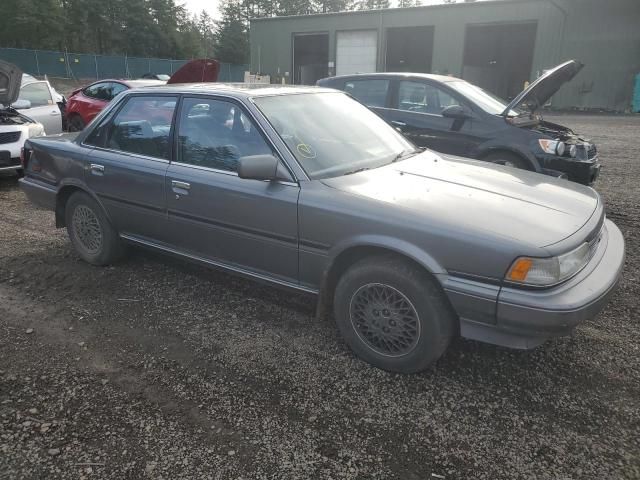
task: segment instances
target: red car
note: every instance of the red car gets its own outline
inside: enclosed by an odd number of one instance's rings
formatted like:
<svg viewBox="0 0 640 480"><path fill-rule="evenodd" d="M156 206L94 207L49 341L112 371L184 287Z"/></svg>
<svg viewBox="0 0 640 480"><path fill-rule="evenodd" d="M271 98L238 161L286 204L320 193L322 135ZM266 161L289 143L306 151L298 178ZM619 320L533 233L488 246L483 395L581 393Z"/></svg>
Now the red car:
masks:
<svg viewBox="0 0 640 480"><path fill-rule="evenodd" d="M154 85L161 85L167 83L159 80L112 80L108 79L99 81L82 88L73 91L67 101L66 110L67 122L69 131L80 131L116 96L123 91L132 88Z"/></svg>

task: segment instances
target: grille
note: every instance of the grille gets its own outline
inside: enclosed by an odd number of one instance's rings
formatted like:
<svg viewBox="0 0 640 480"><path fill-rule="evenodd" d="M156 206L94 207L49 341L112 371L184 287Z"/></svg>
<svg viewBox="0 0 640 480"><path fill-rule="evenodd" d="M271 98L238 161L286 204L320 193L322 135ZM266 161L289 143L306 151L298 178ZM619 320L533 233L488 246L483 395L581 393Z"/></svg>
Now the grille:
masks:
<svg viewBox="0 0 640 480"><path fill-rule="evenodd" d="M20 139L21 133L20 131L16 131L14 132L4 132L0 133L0 144L5 144L17 142Z"/></svg>

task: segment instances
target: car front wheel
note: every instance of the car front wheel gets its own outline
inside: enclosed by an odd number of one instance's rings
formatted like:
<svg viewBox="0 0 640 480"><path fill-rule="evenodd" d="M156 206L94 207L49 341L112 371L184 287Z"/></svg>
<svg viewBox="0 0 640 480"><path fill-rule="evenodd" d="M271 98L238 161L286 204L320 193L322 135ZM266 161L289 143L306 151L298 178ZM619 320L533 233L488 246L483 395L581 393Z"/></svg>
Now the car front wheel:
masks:
<svg viewBox="0 0 640 480"><path fill-rule="evenodd" d="M84 192L76 192L68 200L65 210L65 221L69 237L75 249L81 258L90 264L99 265L106 265L116 260L121 256L123 248L122 243L116 231L111 225L103 211L96 201Z"/></svg>
<svg viewBox="0 0 640 480"><path fill-rule="evenodd" d="M341 333L352 350L361 358L379 368L393 372L410 373L422 371L441 356L447 347L454 333L455 317L441 290L427 272L400 258L390 255L367 258L355 264L340 278L334 294L334 304L336 320Z"/></svg>

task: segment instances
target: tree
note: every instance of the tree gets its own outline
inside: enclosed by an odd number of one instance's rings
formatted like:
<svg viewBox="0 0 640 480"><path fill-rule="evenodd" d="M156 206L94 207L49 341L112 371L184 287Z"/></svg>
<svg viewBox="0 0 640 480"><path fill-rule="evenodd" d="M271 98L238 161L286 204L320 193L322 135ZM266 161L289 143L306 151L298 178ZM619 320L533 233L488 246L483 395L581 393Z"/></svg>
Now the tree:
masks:
<svg viewBox="0 0 640 480"><path fill-rule="evenodd" d="M247 21L245 20L246 14L243 10L243 6L239 0L225 0L222 4L222 18L217 24L217 28L215 34L215 41L216 57L219 61L236 64L248 63L249 59L249 43Z"/></svg>

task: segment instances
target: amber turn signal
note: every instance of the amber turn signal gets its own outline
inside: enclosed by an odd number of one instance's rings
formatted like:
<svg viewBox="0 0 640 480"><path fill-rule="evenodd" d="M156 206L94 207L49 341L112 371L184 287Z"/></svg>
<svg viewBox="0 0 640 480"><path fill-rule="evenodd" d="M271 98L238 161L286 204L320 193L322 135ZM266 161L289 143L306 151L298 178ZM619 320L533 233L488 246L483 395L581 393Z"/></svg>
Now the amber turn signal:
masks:
<svg viewBox="0 0 640 480"><path fill-rule="evenodd" d="M507 279L514 281L520 282L524 282L531 267L533 263L533 260L525 257L526 258L519 258L513 265L509 271L507 275Z"/></svg>

